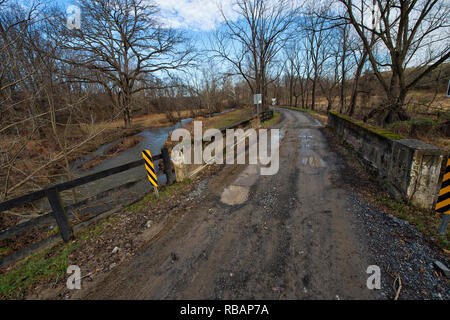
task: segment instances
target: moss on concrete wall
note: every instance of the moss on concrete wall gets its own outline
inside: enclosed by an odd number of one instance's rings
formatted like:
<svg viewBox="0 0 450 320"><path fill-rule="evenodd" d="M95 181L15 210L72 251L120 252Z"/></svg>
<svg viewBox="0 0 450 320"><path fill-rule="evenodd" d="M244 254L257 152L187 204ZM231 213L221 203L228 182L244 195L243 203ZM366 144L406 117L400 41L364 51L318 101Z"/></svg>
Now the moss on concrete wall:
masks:
<svg viewBox="0 0 450 320"><path fill-rule="evenodd" d="M397 140L404 139L404 137L402 136L389 131L389 130L373 126L372 126L361 121L356 120L348 116L340 114L336 112L332 112L330 113L339 118L352 123L370 132L385 138L392 140Z"/></svg>

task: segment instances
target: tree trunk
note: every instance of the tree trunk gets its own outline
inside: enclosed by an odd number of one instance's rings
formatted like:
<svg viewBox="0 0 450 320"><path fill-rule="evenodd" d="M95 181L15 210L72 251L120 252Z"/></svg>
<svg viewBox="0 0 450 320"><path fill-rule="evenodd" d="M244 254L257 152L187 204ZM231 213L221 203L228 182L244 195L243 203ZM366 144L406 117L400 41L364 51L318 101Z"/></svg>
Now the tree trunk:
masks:
<svg viewBox="0 0 450 320"><path fill-rule="evenodd" d="M375 118L376 122L383 127L386 127L386 125L399 121L405 121L411 119L404 108L404 103L406 99L406 93L401 91L397 98L392 95L388 95L388 99L385 104L382 108L372 110L368 115L363 118L365 123L368 119Z"/></svg>
<svg viewBox="0 0 450 320"><path fill-rule="evenodd" d="M123 115L124 117L124 124L126 129L130 129L131 127L131 120L130 113L128 107L127 107L125 108L124 109Z"/></svg>
<svg viewBox="0 0 450 320"><path fill-rule="evenodd" d="M342 78L340 92L340 111L341 115L344 111L345 105L345 90L346 76L345 63L347 55L347 42L346 44L347 39L347 35L346 30L347 26L346 24L343 28L343 40L342 53L341 68Z"/></svg>
<svg viewBox="0 0 450 320"><path fill-rule="evenodd" d="M314 78L316 79L314 79L312 84L311 101L311 110L314 110L315 108L315 97L316 85L317 77Z"/></svg>
<svg viewBox="0 0 450 320"><path fill-rule="evenodd" d="M388 124L399 121L404 121L409 120L409 116L404 108L406 97L406 92L402 90L398 93L398 98L392 98L388 101L387 110L381 124L382 124L383 128L386 124ZM389 103L390 101L394 101L394 103Z"/></svg>
<svg viewBox="0 0 450 320"><path fill-rule="evenodd" d="M349 109L348 114L349 116L353 116L356 106L358 93L359 81L361 76L362 70L368 55L366 50L364 50L363 54L357 68L354 78L352 93Z"/></svg>
<svg viewBox="0 0 450 320"><path fill-rule="evenodd" d="M123 115L124 123L126 129L130 129L131 128L131 124L130 105L130 100L131 102L130 96L128 92L123 92L121 95Z"/></svg>
<svg viewBox="0 0 450 320"><path fill-rule="evenodd" d="M329 113L332 107L332 104L329 99L327 107L327 113Z"/></svg>

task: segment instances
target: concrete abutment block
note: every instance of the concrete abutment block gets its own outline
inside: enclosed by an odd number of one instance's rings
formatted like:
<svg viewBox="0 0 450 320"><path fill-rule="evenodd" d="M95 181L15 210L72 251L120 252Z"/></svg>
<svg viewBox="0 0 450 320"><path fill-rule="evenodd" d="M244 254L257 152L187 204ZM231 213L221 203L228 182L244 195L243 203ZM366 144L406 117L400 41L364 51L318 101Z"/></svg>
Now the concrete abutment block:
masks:
<svg viewBox="0 0 450 320"><path fill-rule="evenodd" d="M444 150L419 140L409 139L403 139L397 136L391 137L389 133L377 133L377 129L335 113L329 113L328 118L328 124L339 138L353 147L357 155L372 173L376 174L387 186L388 192L396 198L401 198L420 208L429 209L434 209L439 191L441 173L448 156Z"/></svg>

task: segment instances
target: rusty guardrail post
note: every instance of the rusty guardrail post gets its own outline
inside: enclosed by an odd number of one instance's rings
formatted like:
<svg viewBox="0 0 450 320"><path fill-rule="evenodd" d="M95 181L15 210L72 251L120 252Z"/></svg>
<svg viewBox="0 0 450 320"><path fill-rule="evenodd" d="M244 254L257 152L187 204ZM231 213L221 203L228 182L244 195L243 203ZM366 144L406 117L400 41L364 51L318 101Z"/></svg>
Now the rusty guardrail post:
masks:
<svg viewBox="0 0 450 320"><path fill-rule="evenodd" d="M54 217L58 225L61 237L66 242L70 241L73 237L73 232L62 204L59 193L57 188L51 188L46 190L46 195L53 212Z"/></svg>
<svg viewBox="0 0 450 320"><path fill-rule="evenodd" d="M164 172L166 176L168 185L172 185L174 182L174 178L172 172L170 160L169 152L167 147L163 147L161 150L161 153L163 158L164 168Z"/></svg>

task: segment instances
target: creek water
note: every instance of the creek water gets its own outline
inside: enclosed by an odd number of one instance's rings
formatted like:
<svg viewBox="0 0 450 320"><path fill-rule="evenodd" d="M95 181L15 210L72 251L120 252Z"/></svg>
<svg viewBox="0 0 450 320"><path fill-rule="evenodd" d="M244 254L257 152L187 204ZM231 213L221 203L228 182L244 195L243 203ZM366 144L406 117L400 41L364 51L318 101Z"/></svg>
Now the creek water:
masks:
<svg viewBox="0 0 450 320"><path fill-rule="evenodd" d="M112 208L118 205L139 199L144 195L152 191L152 187L147 179L145 167L141 166L86 184L76 188L77 202L89 198L99 195L95 201L90 201L91 204L82 206L83 211L101 211ZM194 119L190 118L185 118L174 125L158 128L150 127L135 135L142 137L141 141L136 145L126 150L115 156L107 158L96 166L85 170L81 169L82 165L95 158L102 155L109 148L119 143L121 138L101 146L97 149L86 156L78 159L70 163L73 178L77 178L95 173L141 159L142 159L142 149L149 149L152 155L160 155L164 143L173 130L184 126L190 123ZM71 190L61 192L61 197L65 206L73 204L73 195ZM158 185L162 185L166 183L166 176L160 172L156 160L154 164L158 179ZM45 211L51 209L46 198L35 202L35 205ZM210 113L209 117L215 116L235 110L234 108L211 114ZM125 185L127 186L111 193L106 191L119 187Z"/></svg>
<svg viewBox="0 0 450 320"><path fill-rule="evenodd" d="M160 154L164 143L173 130L184 126L190 123L194 119L190 118L186 118L173 125L160 128L149 128L135 135L142 137L142 140L135 146L128 149L113 157L108 158L92 168L85 170L79 169L83 164L103 154L109 148L120 142L121 139L111 142L101 146L95 151L84 157L72 162L70 166L74 177L80 177L125 164L137 160L142 159L141 153L143 149L149 149L152 155L156 155ZM139 183L127 189L130 193L137 192L140 194L143 192L150 192L152 188L146 177L146 171L144 165L136 168L117 174L92 182L76 188L78 200L92 196L133 181L141 180ZM155 161L155 167L158 177L158 185L166 184L166 175L160 174L158 166ZM67 199L65 203L71 203L72 196L70 191L64 193L63 199ZM233 111L234 109L229 109L209 115L211 117Z"/></svg>
<svg viewBox="0 0 450 320"><path fill-rule="evenodd" d="M149 128L135 135L143 138L137 145L122 152L116 156L108 158L92 168L85 170L79 169L83 164L101 155L109 148L115 145L121 141L120 139L107 144L103 145L87 156L79 159L70 164L73 176L78 177L88 175L134 161L141 159L142 157L141 153L143 149L149 149L152 155L157 155L161 153L161 149L170 133L176 129L184 126L192 121L192 118L186 118L174 125L161 128ZM115 187L134 181L142 179L145 180L146 174L144 165L136 168L117 174L98 180L76 188L77 194L80 199L97 194ZM165 175L158 175L158 182L160 184L164 184L166 179ZM158 173L159 169L155 161L155 169Z"/></svg>

